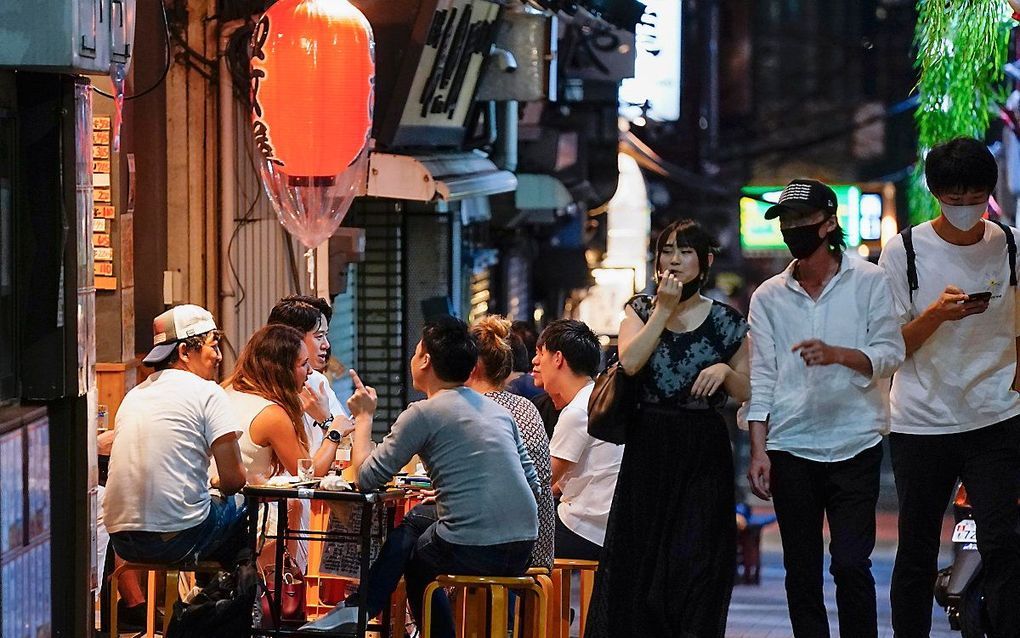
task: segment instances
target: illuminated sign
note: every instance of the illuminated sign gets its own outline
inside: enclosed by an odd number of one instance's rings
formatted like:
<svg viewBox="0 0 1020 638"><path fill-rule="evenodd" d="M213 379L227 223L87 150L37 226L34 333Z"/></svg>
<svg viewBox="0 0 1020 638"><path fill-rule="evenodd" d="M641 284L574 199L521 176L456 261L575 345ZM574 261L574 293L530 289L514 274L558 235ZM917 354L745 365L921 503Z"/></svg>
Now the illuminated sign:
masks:
<svg viewBox="0 0 1020 638"><path fill-rule="evenodd" d="M745 251L786 251L779 225L779 219L765 220L764 213L778 200L783 186L750 186L742 189L742 193L762 198L744 197L740 199L740 228L741 248ZM863 242L880 239L883 200L881 195L876 193L863 193L859 187L854 185L830 185L837 197L837 219L846 234L848 247L854 247Z"/></svg>
<svg viewBox="0 0 1020 638"><path fill-rule="evenodd" d="M647 116L656 121L676 121L680 118L681 40L681 3L676 0L642 0L646 8L642 21L635 26L635 64L634 77L623 79L619 92L622 114L632 121L641 115L641 105L648 101Z"/></svg>

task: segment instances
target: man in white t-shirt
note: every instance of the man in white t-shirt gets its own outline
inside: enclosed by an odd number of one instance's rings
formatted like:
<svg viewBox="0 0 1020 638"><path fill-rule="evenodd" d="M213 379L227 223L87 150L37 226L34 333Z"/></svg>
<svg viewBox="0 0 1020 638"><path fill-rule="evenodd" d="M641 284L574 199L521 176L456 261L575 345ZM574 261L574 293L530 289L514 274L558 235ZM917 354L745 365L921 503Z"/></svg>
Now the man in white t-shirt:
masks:
<svg viewBox="0 0 1020 638"><path fill-rule="evenodd" d="M532 367L536 385L544 389L561 412L550 441L553 489L560 494L556 514L555 556L561 558L599 560L624 447L593 438L587 433L588 406L600 360L600 346L596 335L586 324L575 320L557 320L548 325L538 339Z"/></svg>
<svg viewBox="0 0 1020 638"><path fill-rule="evenodd" d="M933 148L926 157L925 170L928 187L941 206L942 215L892 238L883 251L879 264L886 269L902 327L907 357L892 382L890 448L899 502L899 542L891 586L892 622L896 637L929 636L942 519L957 479L963 480L971 500L978 531L977 542L983 561L985 607L995 636L1015 636L1020 628L1020 535L1017 510L1017 477L1020 472L1020 396L1016 389L1018 335L1015 248L1020 236L1015 229L982 219L997 181L997 163L981 141L959 137Z"/></svg>
<svg viewBox="0 0 1020 638"><path fill-rule="evenodd" d="M118 410L105 497L105 523L118 556L133 562L178 563L199 560L218 560L227 567L232 567L246 541L245 511L232 497L246 484L237 439L240 433L228 396L214 381L220 360L219 334L210 312L196 305L180 305L160 314L153 323L155 345L143 362L156 368L156 373L128 392ZM219 475L213 482L223 496L210 494L209 470L211 457L215 458Z"/></svg>

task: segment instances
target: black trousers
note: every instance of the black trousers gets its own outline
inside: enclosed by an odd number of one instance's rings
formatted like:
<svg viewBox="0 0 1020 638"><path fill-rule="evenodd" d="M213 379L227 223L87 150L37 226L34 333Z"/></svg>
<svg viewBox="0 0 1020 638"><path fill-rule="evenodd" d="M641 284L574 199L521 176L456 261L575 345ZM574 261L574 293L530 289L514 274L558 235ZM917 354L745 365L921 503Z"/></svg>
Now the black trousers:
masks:
<svg viewBox="0 0 1020 638"><path fill-rule="evenodd" d="M555 527L554 552L556 558L598 561L602 550L600 546L580 536L565 526L560 519L557 511L555 518Z"/></svg>
<svg viewBox="0 0 1020 638"><path fill-rule="evenodd" d="M929 637L942 522L957 478L965 483L977 526L977 542L983 565L985 601L994 638L1020 635L1020 519L1017 512L1017 478L1020 473L1020 416L998 424L959 434L933 435L890 434L890 448L899 503L898 546L890 592L893 630L896 638Z"/></svg>
<svg viewBox="0 0 1020 638"><path fill-rule="evenodd" d="M823 596L823 517L827 518L830 532L831 573L835 581L840 637L877 637L877 618L875 584L871 571L870 557L875 545L875 512L879 489L882 448L880 443L847 460L828 463L807 460L786 452L770 451L771 469L770 484L783 547L786 575L785 584L792 627L796 638L827 638L830 634Z"/></svg>

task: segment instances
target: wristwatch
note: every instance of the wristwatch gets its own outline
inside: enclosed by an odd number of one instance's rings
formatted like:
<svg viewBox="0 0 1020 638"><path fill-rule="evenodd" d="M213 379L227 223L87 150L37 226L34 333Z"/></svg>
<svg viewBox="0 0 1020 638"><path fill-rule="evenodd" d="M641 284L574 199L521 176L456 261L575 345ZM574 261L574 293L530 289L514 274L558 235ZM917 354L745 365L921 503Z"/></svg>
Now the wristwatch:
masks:
<svg viewBox="0 0 1020 638"><path fill-rule="evenodd" d="M314 421L314 425L323 429L323 430L327 430L329 425L334 421L334 417L331 413L325 420L321 422L317 421Z"/></svg>
<svg viewBox="0 0 1020 638"><path fill-rule="evenodd" d="M326 432L326 438L330 441L334 443L339 443L343 437L340 431L341 430L333 429Z"/></svg>

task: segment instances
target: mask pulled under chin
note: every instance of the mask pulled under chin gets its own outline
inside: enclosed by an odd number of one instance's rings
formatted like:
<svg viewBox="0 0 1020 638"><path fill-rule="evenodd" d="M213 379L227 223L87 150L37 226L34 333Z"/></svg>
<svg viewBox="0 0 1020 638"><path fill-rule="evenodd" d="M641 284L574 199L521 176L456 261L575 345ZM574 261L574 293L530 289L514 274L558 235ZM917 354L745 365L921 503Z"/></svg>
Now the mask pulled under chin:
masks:
<svg viewBox="0 0 1020 638"><path fill-rule="evenodd" d="M826 237L820 237L817 232L827 220L818 223L791 228L781 229L781 231L784 241L794 258L801 259L808 257L826 240Z"/></svg>
<svg viewBox="0 0 1020 638"><path fill-rule="evenodd" d="M683 283L680 298L680 302L685 301L697 294L700 290L700 286L701 278L699 277L689 282Z"/></svg>
<svg viewBox="0 0 1020 638"><path fill-rule="evenodd" d="M940 200L939 204L943 215L950 224L961 231L966 231L972 229L980 220L986 211L988 203L987 201L979 204L962 206L944 204Z"/></svg>

